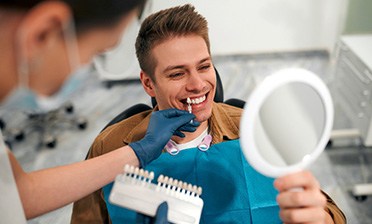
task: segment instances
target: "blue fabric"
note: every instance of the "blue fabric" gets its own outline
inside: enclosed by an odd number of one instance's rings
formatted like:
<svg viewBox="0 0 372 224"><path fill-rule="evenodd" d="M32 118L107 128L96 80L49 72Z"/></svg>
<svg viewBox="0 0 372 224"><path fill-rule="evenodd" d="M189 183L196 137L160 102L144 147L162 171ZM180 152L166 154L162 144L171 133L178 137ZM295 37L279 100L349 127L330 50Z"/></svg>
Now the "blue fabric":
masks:
<svg viewBox="0 0 372 224"><path fill-rule="evenodd" d="M195 148L184 150L175 156L165 153L148 165L145 170L154 171L156 175L155 181L160 174L168 176L196 185L203 187L202 197L204 204L200 223L257 223L261 224L270 223L281 223L279 216L279 208L275 200L277 193L273 186L273 179L264 176L256 172L245 159L240 148L239 139L218 144L212 145L208 151L203 152ZM108 198L112 188L112 183L103 188L107 208L111 219L113 223L135 223L136 217L136 213L132 211L110 204Z"/></svg>

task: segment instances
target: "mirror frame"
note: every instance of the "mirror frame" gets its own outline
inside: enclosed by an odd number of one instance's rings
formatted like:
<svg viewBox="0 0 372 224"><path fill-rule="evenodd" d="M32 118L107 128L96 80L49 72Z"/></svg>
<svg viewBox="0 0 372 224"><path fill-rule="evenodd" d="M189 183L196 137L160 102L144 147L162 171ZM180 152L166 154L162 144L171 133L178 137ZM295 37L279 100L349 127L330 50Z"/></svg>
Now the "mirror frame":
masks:
<svg viewBox="0 0 372 224"><path fill-rule="evenodd" d="M262 174L271 177L277 177L302 170L317 159L318 157L323 151L329 139L333 124L334 114L333 102L329 91L327 87L319 77L313 73L307 70L299 68L291 68L281 70L267 77L254 89L245 105L240 124L240 142L242 150L247 160L253 168ZM303 160L294 164L286 166L276 166L269 163L261 156L256 144L253 131L257 121L261 107L265 101L274 91L283 86L291 83L302 83L308 85L313 88L323 102L325 113L325 122L323 131L314 151L309 155L305 156Z"/></svg>

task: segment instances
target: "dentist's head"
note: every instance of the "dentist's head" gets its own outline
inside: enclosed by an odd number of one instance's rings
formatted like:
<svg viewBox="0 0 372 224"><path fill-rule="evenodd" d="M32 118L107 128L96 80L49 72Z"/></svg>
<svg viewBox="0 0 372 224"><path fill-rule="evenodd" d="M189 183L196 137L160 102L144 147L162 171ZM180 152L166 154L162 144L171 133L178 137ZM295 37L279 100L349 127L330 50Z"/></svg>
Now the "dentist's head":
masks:
<svg viewBox="0 0 372 224"><path fill-rule="evenodd" d="M125 0L121 1L115 0L62 0L58 1L50 0L0 0L0 104L17 95L18 97L26 96L25 91L46 96L51 95L59 90L61 86L68 76L85 64L89 63L93 56L115 45L118 41L124 29L133 18L139 13L144 4L145 0Z"/></svg>

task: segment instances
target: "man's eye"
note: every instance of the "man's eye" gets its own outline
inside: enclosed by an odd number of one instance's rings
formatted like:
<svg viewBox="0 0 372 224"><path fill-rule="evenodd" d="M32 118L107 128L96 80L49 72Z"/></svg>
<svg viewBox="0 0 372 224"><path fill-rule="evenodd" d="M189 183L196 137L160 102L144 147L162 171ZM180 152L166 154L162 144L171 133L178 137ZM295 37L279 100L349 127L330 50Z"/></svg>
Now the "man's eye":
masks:
<svg viewBox="0 0 372 224"><path fill-rule="evenodd" d="M170 74L169 77L171 78L175 78L179 77L183 75L183 73L173 73L175 74Z"/></svg>
<svg viewBox="0 0 372 224"><path fill-rule="evenodd" d="M198 69L206 71L207 70L212 66L210 65L206 65L202 66Z"/></svg>

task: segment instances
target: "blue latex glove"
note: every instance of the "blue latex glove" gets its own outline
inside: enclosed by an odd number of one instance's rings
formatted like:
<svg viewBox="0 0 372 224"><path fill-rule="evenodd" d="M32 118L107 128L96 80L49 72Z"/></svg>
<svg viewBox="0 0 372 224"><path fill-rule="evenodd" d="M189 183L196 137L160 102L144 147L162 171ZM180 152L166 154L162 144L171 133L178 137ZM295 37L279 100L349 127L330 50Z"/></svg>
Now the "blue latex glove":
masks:
<svg viewBox="0 0 372 224"><path fill-rule="evenodd" d="M157 111L152 113L147 131L143 139L139 141L128 144L134 151L140 162L140 167L144 168L149 163L160 156L163 149L172 136L176 135L180 137L186 136L180 131L194 132L200 123L194 120L191 124L190 121L194 119L195 115L191 114L186 111L175 109L168 109L166 110Z"/></svg>
<svg viewBox="0 0 372 224"><path fill-rule="evenodd" d="M168 207L167 201L166 203L165 201L158 206L156 214L154 218L152 217L146 216L142 214L137 214L137 218L136 223L139 224L169 224L168 219L167 221Z"/></svg>

